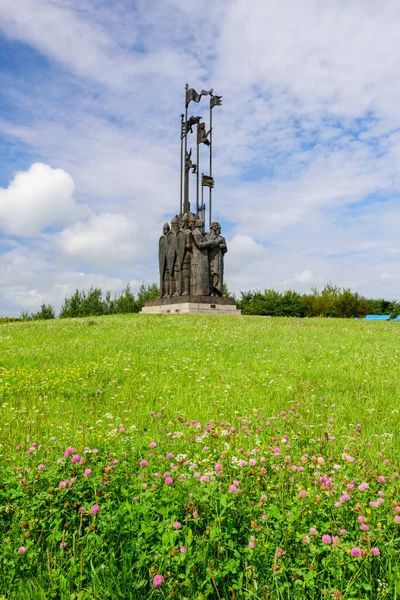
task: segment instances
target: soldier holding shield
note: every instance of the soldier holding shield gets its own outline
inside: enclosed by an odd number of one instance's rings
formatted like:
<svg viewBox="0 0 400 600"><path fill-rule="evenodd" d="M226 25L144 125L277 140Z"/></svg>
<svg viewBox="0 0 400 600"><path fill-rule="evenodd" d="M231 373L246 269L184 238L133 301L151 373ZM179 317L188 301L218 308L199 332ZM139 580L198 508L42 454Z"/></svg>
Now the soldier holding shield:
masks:
<svg viewBox="0 0 400 600"><path fill-rule="evenodd" d="M159 261L160 285L160 297L170 296L170 279L169 272L167 264L166 255L166 237L169 231L170 231L170 227L168 223L165 223L163 227L163 234L159 240L159 251L158 255Z"/></svg>
<svg viewBox="0 0 400 600"><path fill-rule="evenodd" d="M177 257L176 250L176 233L178 229L178 221L177 217L174 217L171 222L171 230L167 233L166 238L166 257L167 265L170 277L170 281L169 296L175 296L177 291L176 282L177 276L178 274L176 261Z"/></svg>
<svg viewBox="0 0 400 600"><path fill-rule="evenodd" d="M190 294L190 283L191 261L192 239L192 232L189 226L189 214L184 214L181 219L180 224L181 231L180 232L184 238L183 256L181 268L181 277L183 290L181 294L185 296ZM178 242L178 253L180 256L181 249Z"/></svg>

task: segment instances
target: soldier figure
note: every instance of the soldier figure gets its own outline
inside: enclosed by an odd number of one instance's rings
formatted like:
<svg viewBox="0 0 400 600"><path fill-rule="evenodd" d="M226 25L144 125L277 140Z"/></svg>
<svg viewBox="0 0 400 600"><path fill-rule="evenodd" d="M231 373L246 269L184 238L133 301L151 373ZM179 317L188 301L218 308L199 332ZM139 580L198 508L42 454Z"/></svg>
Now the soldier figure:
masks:
<svg viewBox="0 0 400 600"><path fill-rule="evenodd" d="M167 233L166 238L166 255L167 265L170 277L169 296L175 296L177 291L176 283L179 278L178 268L177 261L177 256L176 233L179 229L178 225L179 221L177 217L174 217L171 221L171 230Z"/></svg>
<svg viewBox="0 0 400 600"><path fill-rule="evenodd" d="M185 244L185 236L180 228L180 219L177 214L171 221L171 230L175 237L175 253L176 251L173 273L173 283L174 287L173 296L180 296L182 291L182 277L181 273L184 254Z"/></svg>
<svg viewBox="0 0 400 600"><path fill-rule="evenodd" d="M170 296L170 277L167 263L166 254L167 256L166 247L166 237L169 231L170 231L170 227L168 223L165 223L163 227L163 234L159 240L159 261L160 283L160 297Z"/></svg>
<svg viewBox="0 0 400 600"><path fill-rule="evenodd" d="M193 243L192 248L191 275L191 294L197 296L210 296L210 277L208 251L209 248L214 248L219 244L219 240L207 240L206 238L203 219L198 219L194 230L192 234Z"/></svg>
<svg viewBox="0 0 400 600"><path fill-rule="evenodd" d="M196 225L197 217L198 216L191 212L189 212L188 215L188 226L191 231L194 231Z"/></svg>
<svg viewBox="0 0 400 600"><path fill-rule="evenodd" d="M190 295L190 282L191 262L192 240L192 232L189 226L189 216L186 214L184 214L181 219L180 223L181 231L184 237L184 248L182 265L181 270L181 280L183 289L182 294L183 296Z"/></svg>
<svg viewBox="0 0 400 600"><path fill-rule="evenodd" d="M227 251L226 239L221 234L221 225L217 222L211 222L210 231L206 236L207 240L212 241L217 244L217 245L209 249L210 280L210 286L211 296L223 296L223 284L224 262L224 255Z"/></svg>
<svg viewBox="0 0 400 600"><path fill-rule="evenodd" d="M171 231L175 233L176 234L179 230L180 223L180 219L178 215L175 215L171 221Z"/></svg>

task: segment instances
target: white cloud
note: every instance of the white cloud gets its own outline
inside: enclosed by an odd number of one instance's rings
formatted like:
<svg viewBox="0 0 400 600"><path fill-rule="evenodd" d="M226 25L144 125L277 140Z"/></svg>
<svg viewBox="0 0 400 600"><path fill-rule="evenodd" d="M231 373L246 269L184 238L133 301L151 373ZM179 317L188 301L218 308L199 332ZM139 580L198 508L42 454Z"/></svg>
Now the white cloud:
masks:
<svg viewBox="0 0 400 600"><path fill-rule="evenodd" d="M142 131L140 127L122 129L113 127L105 120L96 117L75 113L76 119L71 127L62 122L55 123L44 121L37 122L28 126L16 126L0 119L0 131L14 139L18 139L34 148L36 153L51 157L65 168L72 176L80 195L84 195L86 201L92 201L94 212L119 211L119 205L126 212L131 214L146 213L153 220L160 219L163 212L177 211L179 204L179 164L177 168L176 154L180 149L171 146L169 141L160 146L159 140ZM59 139L63 139L63 145L59 144ZM37 107L38 112L42 112L42 108Z"/></svg>
<svg viewBox="0 0 400 600"><path fill-rule="evenodd" d="M60 264L56 264L39 251L18 247L0 255L0 315L16 316L23 310L34 311L38 310L43 302L52 304L58 312L65 298L70 295L76 290L88 289L92 286L101 288L103 292L119 293L129 283L135 293L142 280L134 278L132 272L126 276L110 276L105 274L93 272L82 272L72 269L66 269Z"/></svg>
<svg viewBox="0 0 400 600"><path fill-rule="evenodd" d="M289 226L301 222L308 228L310 219L314 219L324 211L336 209L362 201L367 196L374 193L389 192L394 185L400 185L400 180L394 164L389 155L377 158L372 150L359 144L346 150L323 150L317 146L310 154L301 172L291 176L284 173L279 177L261 179L254 182L237 182L233 188L225 187L219 199L219 207L225 216L232 215L237 224L237 231L255 234L261 239L280 232ZM236 206L233 213L231 205Z"/></svg>
<svg viewBox="0 0 400 600"><path fill-rule="evenodd" d="M18 172L7 189L0 189L0 231L22 237L31 237L38 234L47 227L55 225L65 224L88 213L88 208L77 203L74 197L75 185L70 175L61 169L53 169L48 165L40 163L34 163L27 172Z"/></svg>
<svg viewBox="0 0 400 600"><path fill-rule="evenodd" d="M249 12L247 0L239 0L230 6L221 31L217 64L219 75L233 86L241 88L257 84L257 92L269 91L272 105L278 100L285 101L286 108L291 99L296 99L297 110L311 115L314 110L358 116L369 110L395 113L400 90L399 80L391 86L396 78L399 51L397 41L399 18L398 3L394 0L378 4L372 0L357 0L348 4L338 0L322 4L317 0L313 0L303 3L292 0L283 3L279 0L254 0Z"/></svg>
<svg viewBox="0 0 400 600"><path fill-rule="evenodd" d="M23 40L63 63L67 63L81 72L97 74L100 70L109 71L111 59L107 55L115 50L115 46L105 31L94 24L90 25L68 8L46 0L19 0L14 6L7 1L0 3L0 23L9 37ZM75 43L79 38L79 44Z"/></svg>
<svg viewBox="0 0 400 600"><path fill-rule="evenodd" d="M308 283L312 281L313 279L313 275L310 270L306 270L301 272L294 275L294 280L297 282L304 283Z"/></svg>
<svg viewBox="0 0 400 600"><path fill-rule="evenodd" d="M75 3L71 0L67 2L54 2L50 0L21 0L11 4L5 0L0 0L0 27L9 38L21 39L80 75L109 86L130 88L135 78L150 75L161 77L170 76L179 79L185 68L200 73L196 60L184 54L180 49L172 47L155 48L151 55L132 49L137 45L148 42L140 36L139 23L134 10L129 5L124 7L122 2L118 8L114 6L109 10L103 8L100 3L84 2ZM146 12L143 6L142 13Z"/></svg>
<svg viewBox="0 0 400 600"><path fill-rule="evenodd" d="M64 252L82 262L104 267L137 260L140 249L138 241L138 228L135 222L129 220L126 215L106 213L99 215L92 215L88 221L77 223L70 227L65 229L57 236L60 246Z"/></svg>
<svg viewBox="0 0 400 600"><path fill-rule="evenodd" d="M237 234L228 242L228 254L226 259L226 263L229 264L229 274L232 276L243 269L258 263L264 259L266 253L263 245L258 243L249 235Z"/></svg>

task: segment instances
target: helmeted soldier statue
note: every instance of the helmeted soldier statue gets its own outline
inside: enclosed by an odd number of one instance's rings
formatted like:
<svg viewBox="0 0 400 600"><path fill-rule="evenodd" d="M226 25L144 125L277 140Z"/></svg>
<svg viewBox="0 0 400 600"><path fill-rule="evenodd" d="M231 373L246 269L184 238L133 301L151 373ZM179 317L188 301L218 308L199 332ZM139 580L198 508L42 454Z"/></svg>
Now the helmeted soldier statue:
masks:
<svg viewBox="0 0 400 600"><path fill-rule="evenodd" d="M181 230L185 240L183 258L181 270L181 274L182 290L181 294L185 296L190 295L190 279L191 267L192 245L192 232L189 226L189 218L188 214L184 214L181 218L180 224Z"/></svg>
<svg viewBox="0 0 400 600"><path fill-rule="evenodd" d="M204 219L197 219L192 235L193 242L192 247L191 274L191 295L200 296L210 296L210 277L208 251L209 248L214 248L217 244L216 240L208 241L205 234L204 223Z"/></svg>
<svg viewBox="0 0 400 600"><path fill-rule="evenodd" d="M207 240L217 243L217 245L209 249L210 282L210 288L211 296L222 296L223 294L224 255L227 251L227 246L225 238L221 234L221 226L217 221L211 222L210 231L206 236Z"/></svg>
<svg viewBox="0 0 400 600"><path fill-rule="evenodd" d="M159 259L160 285L160 297L170 296L170 277L167 262L167 252L166 237L169 231L170 231L170 227L168 223L165 223L163 227L163 234L159 240L159 251L158 255Z"/></svg>

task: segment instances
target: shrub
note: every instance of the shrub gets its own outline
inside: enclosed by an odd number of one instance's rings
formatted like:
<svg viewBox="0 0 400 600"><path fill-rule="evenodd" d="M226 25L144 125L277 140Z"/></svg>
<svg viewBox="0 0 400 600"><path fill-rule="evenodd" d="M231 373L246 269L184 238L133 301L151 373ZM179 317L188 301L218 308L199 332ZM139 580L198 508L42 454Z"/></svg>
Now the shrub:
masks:
<svg viewBox="0 0 400 600"><path fill-rule="evenodd" d="M146 300L157 298L159 295L159 290L156 284L149 285L141 284L137 298L133 295L129 283L121 293L113 296L108 291L103 299L102 289L91 287L89 291L81 290L76 290L72 296L65 298L60 313L60 318L69 318L115 314L136 313L140 311Z"/></svg>
<svg viewBox="0 0 400 600"><path fill-rule="evenodd" d="M54 307L49 304L47 304L47 305L43 303L40 310L32 315L33 320L45 320L54 319L55 317L55 312Z"/></svg>

